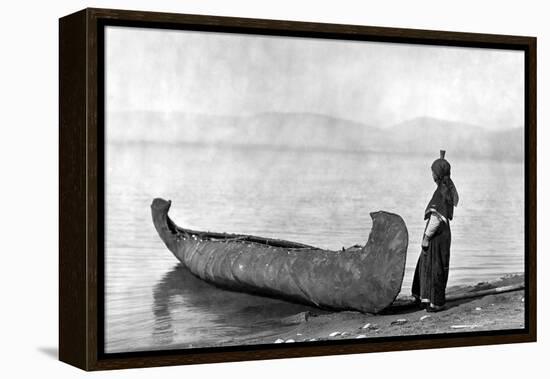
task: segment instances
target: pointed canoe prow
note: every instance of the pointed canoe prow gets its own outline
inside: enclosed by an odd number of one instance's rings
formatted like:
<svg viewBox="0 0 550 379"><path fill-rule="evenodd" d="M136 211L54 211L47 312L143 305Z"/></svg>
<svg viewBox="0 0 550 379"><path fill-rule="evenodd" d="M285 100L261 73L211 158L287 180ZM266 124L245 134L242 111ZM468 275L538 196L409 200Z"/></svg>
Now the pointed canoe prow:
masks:
<svg viewBox="0 0 550 379"><path fill-rule="evenodd" d="M367 243L361 248L356 247L339 251L332 251L289 241L245 235L195 231L178 227L167 215L172 202L157 198L151 205L154 225L161 238L170 251L195 275L206 281L229 289L285 298L324 308L343 310L357 310L363 312L378 313L392 303L400 291L404 273L408 240L408 233L405 223L399 215L382 211L370 213L373 224Z"/></svg>
<svg viewBox="0 0 550 379"><path fill-rule="evenodd" d="M176 248L178 231L177 232L177 227L168 216L168 212L171 206L171 201L160 198L155 198L151 205L153 223L159 235L170 251L174 252Z"/></svg>

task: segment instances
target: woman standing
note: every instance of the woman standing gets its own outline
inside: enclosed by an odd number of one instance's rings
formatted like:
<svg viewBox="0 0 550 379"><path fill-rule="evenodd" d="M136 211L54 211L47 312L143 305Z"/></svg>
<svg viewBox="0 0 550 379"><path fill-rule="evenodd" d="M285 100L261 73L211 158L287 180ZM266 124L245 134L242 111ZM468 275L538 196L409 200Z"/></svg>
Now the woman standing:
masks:
<svg viewBox="0 0 550 379"><path fill-rule="evenodd" d="M427 220L422 242L422 250L416 268L413 281L412 292L413 296L425 306L428 312L436 312L444 309L445 299L445 293L448 277L451 237L450 222L453 218L453 210L458 203L459 197L453 182L450 177L451 173L451 166L445 158L445 151L441 150L439 159L435 160L431 166L433 178L437 187L424 213L424 219Z"/></svg>

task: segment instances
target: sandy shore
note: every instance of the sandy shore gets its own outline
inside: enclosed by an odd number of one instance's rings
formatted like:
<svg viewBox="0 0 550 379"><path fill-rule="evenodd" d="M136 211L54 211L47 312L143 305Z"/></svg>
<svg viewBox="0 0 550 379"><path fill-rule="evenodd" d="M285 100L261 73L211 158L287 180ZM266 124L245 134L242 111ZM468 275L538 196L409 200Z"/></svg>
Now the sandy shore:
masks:
<svg viewBox="0 0 550 379"><path fill-rule="evenodd" d="M275 328L270 331L240 339L233 339L231 343L259 344L270 343L283 343L364 338L442 333L470 332L492 330L515 329L524 328L524 291L520 290L447 303L447 309L436 313L429 313L417 307L389 311L384 314L374 315L355 312L304 312L281 320L280 328ZM462 293L523 283L524 279L522 274L506 276L496 281L480 283L475 285L448 288L447 294Z"/></svg>

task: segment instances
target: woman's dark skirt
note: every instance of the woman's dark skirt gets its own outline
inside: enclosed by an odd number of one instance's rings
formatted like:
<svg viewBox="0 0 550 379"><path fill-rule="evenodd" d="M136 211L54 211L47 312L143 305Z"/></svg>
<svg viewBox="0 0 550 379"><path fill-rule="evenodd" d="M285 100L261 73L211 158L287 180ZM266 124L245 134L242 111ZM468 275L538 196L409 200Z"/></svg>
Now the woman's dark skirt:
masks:
<svg viewBox="0 0 550 379"><path fill-rule="evenodd" d="M431 239L427 249L422 251L417 264L414 275L412 289L413 296L424 300L428 300L437 307L445 304L445 292L448 279L451 237L451 233L449 225L442 221L436 233Z"/></svg>

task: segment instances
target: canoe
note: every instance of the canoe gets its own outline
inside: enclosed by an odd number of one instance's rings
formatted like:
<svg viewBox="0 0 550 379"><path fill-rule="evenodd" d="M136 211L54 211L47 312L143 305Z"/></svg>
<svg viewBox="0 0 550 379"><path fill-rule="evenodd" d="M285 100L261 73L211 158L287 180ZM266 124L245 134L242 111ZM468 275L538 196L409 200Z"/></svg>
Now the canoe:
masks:
<svg viewBox="0 0 550 379"><path fill-rule="evenodd" d="M366 245L333 251L295 242L249 235L207 232L180 228L167 216L172 202L158 198L151 203L153 223L160 237L169 250L196 276L214 285L228 289L281 298L327 309L340 310L353 310L369 313L378 313L391 304L400 291L404 273L408 240L408 233L405 223L399 215L382 211L370 213L373 225Z"/></svg>

